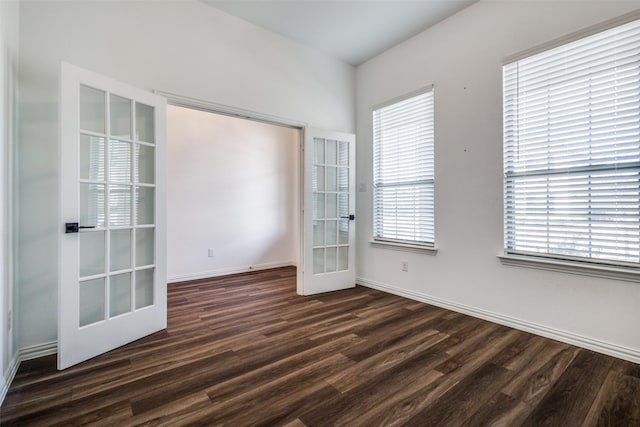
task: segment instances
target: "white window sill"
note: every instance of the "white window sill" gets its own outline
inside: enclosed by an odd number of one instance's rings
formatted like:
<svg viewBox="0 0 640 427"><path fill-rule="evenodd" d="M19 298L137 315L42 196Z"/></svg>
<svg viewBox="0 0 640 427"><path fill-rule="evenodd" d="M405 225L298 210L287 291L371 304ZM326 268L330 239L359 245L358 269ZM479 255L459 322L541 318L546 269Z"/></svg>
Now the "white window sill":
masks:
<svg viewBox="0 0 640 427"><path fill-rule="evenodd" d="M502 254L497 256L503 265L522 267L545 270L596 277L634 282L640 282L640 270L632 267L615 266L584 262L555 259L512 254Z"/></svg>
<svg viewBox="0 0 640 427"><path fill-rule="evenodd" d="M396 250L403 251L426 254L431 255L436 255L439 250L435 247L428 246L416 244L401 243L377 240L370 240L369 243L374 247L378 247L386 249Z"/></svg>

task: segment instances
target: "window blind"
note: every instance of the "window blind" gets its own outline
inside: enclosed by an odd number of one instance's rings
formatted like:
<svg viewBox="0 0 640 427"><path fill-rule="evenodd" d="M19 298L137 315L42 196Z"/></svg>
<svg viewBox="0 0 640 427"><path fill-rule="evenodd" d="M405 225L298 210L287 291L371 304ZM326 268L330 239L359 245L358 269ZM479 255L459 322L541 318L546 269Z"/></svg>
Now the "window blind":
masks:
<svg viewBox="0 0 640 427"><path fill-rule="evenodd" d="M374 239L434 245L434 156L433 91L431 90L387 106L375 109L373 113L374 139Z"/></svg>
<svg viewBox="0 0 640 427"><path fill-rule="evenodd" d="M630 263L638 265L640 258L640 21L635 21L505 65L503 69L505 228L505 249L507 253L520 253L610 263Z"/></svg>

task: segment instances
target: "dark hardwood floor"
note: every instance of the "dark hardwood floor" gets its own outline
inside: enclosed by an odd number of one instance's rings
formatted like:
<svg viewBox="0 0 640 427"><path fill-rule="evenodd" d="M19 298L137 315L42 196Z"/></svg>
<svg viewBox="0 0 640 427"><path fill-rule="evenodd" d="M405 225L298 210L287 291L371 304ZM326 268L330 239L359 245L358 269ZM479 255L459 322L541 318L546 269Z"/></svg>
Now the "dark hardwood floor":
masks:
<svg viewBox="0 0 640 427"><path fill-rule="evenodd" d="M169 324L166 330L59 373L56 369L55 355L22 363L1 409L2 425L216 425L361 426L386 425L433 426L640 426L640 365L635 364L446 310L363 287L311 297L295 295L295 269L285 268L168 286Z"/></svg>

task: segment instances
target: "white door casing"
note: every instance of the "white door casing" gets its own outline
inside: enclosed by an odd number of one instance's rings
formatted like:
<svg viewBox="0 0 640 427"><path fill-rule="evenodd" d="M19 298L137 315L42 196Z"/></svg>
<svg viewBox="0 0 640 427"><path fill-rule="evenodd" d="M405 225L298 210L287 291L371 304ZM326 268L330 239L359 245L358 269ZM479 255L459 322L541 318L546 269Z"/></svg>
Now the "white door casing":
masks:
<svg viewBox="0 0 640 427"><path fill-rule="evenodd" d="M63 62L61 69L60 102L60 245L58 307L58 369L63 369L165 328L167 320L166 291L166 220L165 215L166 143L165 133L166 103L164 98ZM74 223L81 228L74 233Z"/></svg>
<svg viewBox="0 0 640 427"><path fill-rule="evenodd" d="M303 223L303 278L302 295L308 295L355 287L355 135L336 132L305 128L304 133L304 185L303 194L304 206Z"/></svg>

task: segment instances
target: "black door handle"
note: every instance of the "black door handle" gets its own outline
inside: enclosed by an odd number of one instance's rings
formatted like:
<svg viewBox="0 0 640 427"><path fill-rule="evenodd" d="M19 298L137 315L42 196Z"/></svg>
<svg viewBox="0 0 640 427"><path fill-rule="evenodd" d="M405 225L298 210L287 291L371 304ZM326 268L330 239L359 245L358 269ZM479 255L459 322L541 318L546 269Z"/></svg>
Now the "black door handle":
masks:
<svg viewBox="0 0 640 427"><path fill-rule="evenodd" d="M79 229L92 229L97 227L95 226L80 226L77 222L74 222L70 223L65 223L65 233L78 233Z"/></svg>
<svg viewBox="0 0 640 427"><path fill-rule="evenodd" d="M352 220L355 220L355 215L353 214L351 214L347 216L341 216L340 218Z"/></svg>

